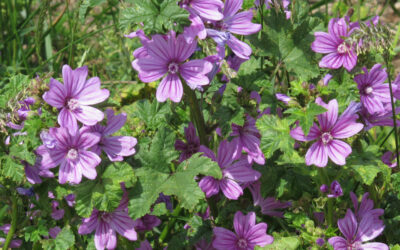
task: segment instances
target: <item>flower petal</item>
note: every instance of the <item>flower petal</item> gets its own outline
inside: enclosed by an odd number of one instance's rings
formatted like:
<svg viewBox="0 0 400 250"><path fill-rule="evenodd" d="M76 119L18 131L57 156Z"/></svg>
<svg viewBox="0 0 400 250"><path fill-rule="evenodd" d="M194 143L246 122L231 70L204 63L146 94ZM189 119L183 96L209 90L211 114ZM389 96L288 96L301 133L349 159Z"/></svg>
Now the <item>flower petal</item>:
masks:
<svg viewBox="0 0 400 250"><path fill-rule="evenodd" d="M183 94L183 87L178 75L174 74L168 74L160 83L157 89L156 96L157 100L160 102L165 102L168 98L172 100L174 102L180 102L181 99Z"/></svg>
<svg viewBox="0 0 400 250"><path fill-rule="evenodd" d="M50 80L49 88L50 90L44 93L43 96L43 100L47 102L50 105L57 108L61 108L65 105L66 97L66 91L64 85L63 85L58 81L52 78Z"/></svg>
<svg viewBox="0 0 400 250"><path fill-rule="evenodd" d="M312 145L308 150L305 157L307 166L308 165L312 165L313 164L319 167L324 167L327 165L328 159L328 151L321 141L318 141L313 144Z"/></svg>
<svg viewBox="0 0 400 250"><path fill-rule="evenodd" d="M345 165L346 163L346 157L351 154L352 150L350 146L346 143L342 141L338 140L331 140L326 146L327 152L329 157L332 161L338 165Z"/></svg>
<svg viewBox="0 0 400 250"><path fill-rule="evenodd" d="M236 246L237 236L231 231L221 227L215 227L213 230L213 232L215 237L212 244L214 248L219 249L235 249Z"/></svg>
<svg viewBox="0 0 400 250"><path fill-rule="evenodd" d="M203 60L192 60L187 62L180 66L180 72L181 76L185 79L189 86L198 86L205 85L209 84L209 78L207 77L207 73L208 73L212 70L213 66L210 62Z"/></svg>
<svg viewBox="0 0 400 250"><path fill-rule="evenodd" d="M78 108L78 109L73 111L74 117L75 115L76 119L83 123L85 125L92 126L96 124L98 122L103 120L104 116L103 112L102 112L99 110L90 106L82 105Z"/></svg>

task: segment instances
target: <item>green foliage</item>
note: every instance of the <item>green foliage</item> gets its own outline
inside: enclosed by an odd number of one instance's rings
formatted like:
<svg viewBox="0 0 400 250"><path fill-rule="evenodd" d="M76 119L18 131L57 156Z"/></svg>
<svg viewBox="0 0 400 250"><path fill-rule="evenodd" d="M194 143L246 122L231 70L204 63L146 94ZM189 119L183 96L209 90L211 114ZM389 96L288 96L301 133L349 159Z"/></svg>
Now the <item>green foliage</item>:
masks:
<svg viewBox="0 0 400 250"><path fill-rule="evenodd" d="M221 129L223 135L227 135L231 130L231 124L234 123L241 126L244 124L245 118L244 120L245 109L238 103L239 101L237 90L237 85L232 84L228 84L226 87L220 106L219 104L213 116L214 119L216 119Z"/></svg>
<svg viewBox="0 0 400 250"><path fill-rule="evenodd" d="M85 18L88 10L88 8L92 8L101 4L107 1L105 0L83 0L79 8L79 21L80 19L81 23L84 23Z"/></svg>
<svg viewBox="0 0 400 250"><path fill-rule="evenodd" d="M279 150L286 154L294 152L293 145L294 147L294 139L290 135L290 122L286 119L281 119L274 115L265 115L256 121L256 125L261 134L261 141L260 148L264 154L265 158L270 158L276 150Z"/></svg>
<svg viewBox="0 0 400 250"><path fill-rule="evenodd" d="M216 178L222 178L222 173L217 163L212 161L206 157L202 157L198 154L195 154L188 160L181 163L174 173L170 174L166 164L161 168L160 166L148 165L148 162L143 162L142 167L136 170L136 174L138 177L138 185L134 189L133 197L130 201L129 208L130 215L134 218L138 218L149 212L151 206L162 192L166 195L174 195L185 209L192 210L196 206L200 199L205 198L204 194L198 186L197 182L193 179L200 174L207 176L212 176ZM157 143L153 141L152 147L156 147L158 146L153 144Z"/></svg>
<svg viewBox="0 0 400 250"><path fill-rule="evenodd" d="M355 152L349 157L346 165L351 167L355 171L357 180L366 185L371 185L378 174L378 173L382 173L385 177L390 175L390 171L386 165L382 163L381 159L376 155L379 155L379 147L375 145L369 145L364 141L362 141L362 151Z"/></svg>
<svg viewBox="0 0 400 250"><path fill-rule="evenodd" d="M286 110L285 113L291 114L290 115L288 119L293 119L291 120L296 121L298 120L301 127L304 133L304 135L308 135L309 132L314 122L314 118L318 115L323 113L327 111L326 109L319 105L313 102L310 102L307 106L306 108L297 108L297 107Z"/></svg>
<svg viewBox="0 0 400 250"><path fill-rule="evenodd" d="M75 243L75 238L74 234L70 228L68 227L64 227L60 232L55 239L44 240L43 243L43 248L46 250L53 250L70 249Z"/></svg>
<svg viewBox="0 0 400 250"><path fill-rule="evenodd" d="M89 217L94 207L101 211L111 212L119 206L123 193L120 185L121 181L125 183L127 187L132 186L135 179L132 167L128 164L123 162L114 162L108 166L102 175L95 180L87 180L76 186L75 190L76 198L76 204L75 208L78 214L83 217Z"/></svg>
<svg viewBox="0 0 400 250"><path fill-rule="evenodd" d="M15 182L17 183L21 183L23 181L25 172L24 171L24 166L19 163L17 163L11 158L7 156L4 156L0 158L1 166L1 174L7 178L9 178Z"/></svg>
<svg viewBox="0 0 400 250"><path fill-rule="evenodd" d="M321 20L315 17L309 17L302 19L300 23L292 24L290 20L287 20L284 13L278 13L274 11L270 11L268 15L264 18L264 22L267 27L266 30L261 33L261 38L254 34L251 40L253 45L261 49L258 55L265 56L271 56L277 60L277 63L283 63L288 71L296 75L303 80L308 80L319 75L319 69L317 64L315 63L314 54L311 50L310 45L314 38L313 33L321 28Z"/></svg>
<svg viewBox="0 0 400 250"><path fill-rule="evenodd" d="M147 128L151 130L157 130L161 125L165 124L166 120L165 116L169 111L169 106L162 103L159 103L156 99L151 102L146 99L147 100L142 100L137 102L136 105L135 110L133 113L134 116L139 118L139 119L145 123L146 127Z"/></svg>
<svg viewBox="0 0 400 250"><path fill-rule="evenodd" d="M135 24L144 23L144 31L151 33L162 33L166 31L172 30L181 29L181 25L185 25L188 24L188 17L189 15L187 11L179 7L174 0L156 1L152 1L148 0L144 1L140 0L135 0L133 3L133 7L127 8L122 11L120 22L123 28L127 28Z"/></svg>
<svg viewBox="0 0 400 250"><path fill-rule="evenodd" d="M297 237L291 236L293 237L284 237L278 238L274 237L274 241L272 244L262 247L256 246L256 248L254 249L265 250L279 250L283 249L288 250L297 250L300 245L300 239Z"/></svg>
<svg viewBox="0 0 400 250"><path fill-rule="evenodd" d="M39 221L40 222L35 225L29 226L24 229L24 237L25 241L29 241L33 242L41 240L41 239L43 236L47 236L49 235L47 226L46 225L47 221L43 220L39 220Z"/></svg>
<svg viewBox="0 0 400 250"><path fill-rule="evenodd" d="M0 96L5 97L7 96L9 98L0 98L0 110L2 109L13 108L8 106L8 104L10 101L10 96L11 98L11 103L15 105L15 104L23 98L23 91L26 89L30 82L29 78L27 75L18 74L14 75L13 75L8 79L4 81L0 82ZM18 97L18 99L14 99L14 101L12 98L15 98Z"/></svg>

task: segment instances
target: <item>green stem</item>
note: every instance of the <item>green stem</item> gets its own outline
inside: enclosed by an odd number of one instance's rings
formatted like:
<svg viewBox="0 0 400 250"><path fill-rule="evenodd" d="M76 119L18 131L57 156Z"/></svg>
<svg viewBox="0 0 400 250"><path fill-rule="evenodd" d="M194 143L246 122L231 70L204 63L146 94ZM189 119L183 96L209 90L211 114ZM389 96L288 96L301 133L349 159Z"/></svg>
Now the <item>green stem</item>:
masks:
<svg viewBox="0 0 400 250"><path fill-rule="evenodd" d="M167 224L163 229L163 230L160 236L159 241L161 244L164 241L167 236L169 232L171 227L175 224L176 220L176 219L180 213L182 209L182 207L178 204L171 216L172 217Z"/></svg>
<svg viewBox="0 0 400 250"><path fill-rule="evenodd" d="M183 84L184 90L184 92L188 99L190 109L191 117L193 120L199 136L200 137L200 141L202 145L208 146L206 135L205 123L204 119L203 114L200 108L195 92L191 89L185 84Z"/></svg>
<svg viewBox="0 0 400 250"><path fill-rule="evenodd" d="M394 131L394 129L392 129L386 136L380 145L379 148L381 148L390 136Z"/></svg>
<svg viewBox="0 0 400 250"><path fill-rule="evenodd" d="M329 226L333 226L333 202L332 198L328 198L328 206L326 214L326 216L328 223ZM324 184L329 185L329 178L326 172L326 168L318 168L318 173L320 177L320 179L322 183L321 185Z"/></svg>
<svg viewBox="0 0 400 250"><path fill-rule="evenodd" d="M17 198L14 193L11 195L12 207L12 217L11 226L8 232L5 242L3 246L3 249L8 249L10 245L14 235L15 229L16 231L17 221Z"/></svg>
<svg viewBox="0 0 400 250"><path fill-rule="evenodd" d="M399 154L398 135L397 126L396 115L395 106L394 102L392 86L391 77L390 67L389 60L390 57L389 52L388 52L385 57L385 60L388 73L388 78L390 93L392 110L392 114L394 129L395 141L396 153L397 167L398 169L400 165L399 158Z"/></svg>

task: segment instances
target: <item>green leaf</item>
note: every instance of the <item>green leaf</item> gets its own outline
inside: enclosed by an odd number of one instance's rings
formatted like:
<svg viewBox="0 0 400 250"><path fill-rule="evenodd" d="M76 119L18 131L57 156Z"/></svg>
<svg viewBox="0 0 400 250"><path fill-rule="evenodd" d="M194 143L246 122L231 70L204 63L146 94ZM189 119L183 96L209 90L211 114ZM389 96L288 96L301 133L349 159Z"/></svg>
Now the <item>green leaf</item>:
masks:
<svg viewBox="0 0 400 250"><path fill-rule="evenodd" d="M287 119L281 119L274 115L265 115L256 121L256 125L261 134L261 140L260 147L264 154L266 158L270 158L276 150L280 150L286 154L290 154L294 152L294 148L293 148L295 141L290 135L290 130L289 123Z"/></svg>
<svg viewBox="0 0 400 250"><path fill-rule="evenodd" d="M157 130L161 125L165 124L166 120L165 116L169 111L169 107L163 103L158 102L157 100L153 100L150 104L150 100L141 100L136 103L135 108L135 112L134 110L133 115L137 117L142 121L144 122L147 128L153 130Z"/></svg>
<svg viewBox="0 0 400 250"><path fill-rule="evenodd" d="M80 19L81 23L84 23L86 14L88 8L94 7L101 4L107 0L83 0L79 8L79 21Z"/></svg>
<svg viewBox="0 0 400 250"><path fill-rule="evenodd" d="M346 165L355 171L356 175L356 179L362 183L367 185L371 185L378 174L378 173L382 173L385 177L389 178L390 173L390 169L386 165L382 163L381 159L377 156L379 153L379 146L375 145L368 145L365 141L361 141L361 149L355 150L350 156L347 161Z"/></svg>
<svg viewBox="0 0 400 250"><path fill-rule="evenodd" d="M353 168L357 174L358 179L363 183L367 185L371 185L373 182L375 178L380 171L380 169L378 166L372 165L351 165L351 168Z"/></svg>
<svg viewBox="0 0 400 250"><path fill-rule="evenodd" d="M185 10L178 6L175 0L167 0L163 1L159 4L153 1L147 0L146 1L140 0L135 0L133 3L133 7L128 8L122 11L122 15L120 21L121 27L127 28L134 24L139 25L137 24L143 23L144 30L153 33L163 32L174 29L174 30L182 28L179 26L188 24L188 19L189 13Z"/></svg>
<svg viewBox="0 0 400 250"><path fill-rule="evenodd" d="M193 210L200 200L205 198L204 194L198 186L198 183L194 180L195 176L201 174L205 176L212 176L215 178L222 178L222 173L217 163L206 157L201 157L200 154L195 154L189 159L181 163L178 167L175 173L170 174L158 168L144 167L137 169L136 174L139 180L137 185L134 189L134 197L130 199L129 209L130 215L135 219L149 213L151 206L162 192L166 195L175 195L183 207L189 210Z"/></svg>
<svg viewBox="0 0 400 250"><path fill-rule="evenodd" d="M75 243L75 238L74 234L69 227L64 227L60 232L55 239L45 240L42 245L45 250L57 250L70 249Z"/></svg>
<svg viewBox="0 0 400 250"><path fill-rule="evenodd" d="M23 91L29 84L30 82L29 77L25 75L19 74L18 75L14 75L9 78L5 85L0 85L0 95L3 97L8 97L6 98L0 98L0 109L5 109L7 108L7 104L10 100L11 98L15 98L19 92ZM15 103L21 100L14 100L14 104Z"/></svg>
<svg viewBox="0 0 400 250"><path fill-rule="evenodd" d="M0 169L3 176L9 178L18 183L20 183L23 181L25 172L24 171L24 166L20 164L15 162L11 157L3 157L2 163L1 165L1 169Z"/></svg>
<svg viewBox="0 0 400 250"><path fill-rule="evenodd" d="M284 112L291 114L288 118L294 120L292 121L296 121L298 120L301 127L303 131L305 136L307 136L314 122L315 117L318 115L323 113L327 111L325 108L313 102L311 102L307 105L307 109L295 108L291 108Z"/></svg>
<svg viewBox="0 0 400 250"><path fill-rule="evenodd" d="M174 147L175 141L175 134L163 127L161 127L152 140L151 145L146 145L140 144L140 149L135 159L139 159L142 165L143 166L155 169L156 170L165 173L169 172L169 165L173 160L177 158L178 154Z"/></svg>
<svg viewBox="0 0 400 250"><path fill-rule="evenodd" d="M10 154L10 156L18 158L27 162L32 165L34 165L35 161L35 155L31 152L28 149L26 143L22 143L24 144L13 144L10 148L9 156Z"/></svg>
<svg viewBox="0 0 400 250"><path fill-rule="evenodd" d="M127 187L131 186L135 180L135 178L132 167L128 164L123 162L114 162L108 166L100 178L98 178L94 181L92 180L87 180L78 185L75 190L76 196L76 204L75 208L78 214L83 217L89 217L94 207L101 211L106 211L110 212L114 210L119 206L123 193L123 191L120 186L121 181L125 183Z"/></svg>
<svg viewBox="0 0 400 250"><path fill-rule="evenodd" d="M295 237L294 236L290 237L286 237L278 238L279 239L274 238L274 242L272 244L264 246L265 247L258 247L258 246L254 249L265 250L283 250L281 249L290 250L295 250L299 247L301 242L300 241L299 237Z"/></svg>
<svg viewBox="0 0 400 250"><path fill-rule="evenodd" d="M323 23L320 19L313 17L308 17L301 20L298 24L292 25L291 21L286 19L285 13L276 13L275 11L271 11L264 19L267 31L262 33L260 38L256 35L251 36L250 39L255 47L260 49L255 51L256 54L263 56L270 56L275 57L278 62L283 62L287 70L295 74L303 80L308 80L319 75L319 68L314 58L315 54L311 50L310 45L313 41L315 39L313 33L317 30L321 29Z"/></svg>

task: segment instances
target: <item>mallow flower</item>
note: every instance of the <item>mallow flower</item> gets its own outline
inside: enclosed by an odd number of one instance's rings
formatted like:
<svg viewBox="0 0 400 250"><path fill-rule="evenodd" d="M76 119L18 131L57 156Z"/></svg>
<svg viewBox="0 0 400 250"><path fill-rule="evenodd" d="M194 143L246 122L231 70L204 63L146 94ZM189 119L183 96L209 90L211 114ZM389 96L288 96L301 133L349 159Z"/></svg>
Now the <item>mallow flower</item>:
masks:
<svg viewBox="0 0 400 250"><path fill-rule="evenodd" d="M256 33L261 29L261 25L253 23L251 21L253 17L253 13L251 10L238 13L242 6L244 0L226 0L223 11L224 18L220 21L214 24L215 29L207 29L207 35L213 39L217 44L218 53L221 58L225 58L225 44L227 44L236 55L241 58L248 60L252 52L251 47L247 44L243 42L236 38L233 34L244 35L248 35Z"/></svg>
<svg viewBox="0 0 400 250"><path fill-rule="evenodd" d="M184 128L185 136L187 142L186 143L181 140L176 140L175 145L175 149L182 152L181 153L179 159L180 162L190 158L194 153L197 153L200 147L200 140L198 136L196 134L196 130L192 122L190 122L188 126Z"/></svg>
<svg viewBox="0 0 400 250"><path fill-rule="evenodd" d="M44 145L41 145L36 151L41 157L40 162L41 168L48 169L60 166L59 173L59 183L64 184L69 181L72 184L80 184L82 177L82 175L89 179L95 179L97 175L96 171L96 167L101 161L100 157L95 153L88 150L100 141L101 136L97 133L86 132L81 129L71 135L68 128L50 128L49 133L56 141L54 148L48 148Z"/></svg>
<svg viewBox="0 0 400 250"><path fill-rule="evenodd" d="M110 249L115 249L117 244L116 232L131 241L137 241L137 234L134 227L134 221L129 217L127 208L129 200L126 192L122 197L119 207L112 212L106 212L100 211L94 208L90 217L88 218L84 218L78 230L78 234L88 234L95 230L96 230L94 239L96 250Z"/></svg>
<svg viewBox="0 0 400 250"><path fill-rule="evenodd" d="M100 89L100 80L98 77L94 77L87 80L88 70L87 66L81 67L73 70L67 65L63 65L62 72L64 84L61 84L58 80L51 78L50 81L50 90L44 93L43 98L48 104L60 110L58 117L58 122L61 127L65 127L74 132L78 130L78 120L85 125L91 126L104 119L103 112L90 106L96 104L101 103L109 97L109 91L105 89Z"/></svg>
<svg viewBox="0 0 400 250"><path fill-rule="evenodd" d="M346 215L343 219L338 219L338 226L344 237L345 238L338 236L332 237L328 240L329 244L333 246L334 250L362 249L366 250L370 249L389 250L389 248L386 244L377 242L367 243L363 244L363 243L374 239L382 233L384 229L383 221L376 216L372 215L372 211L367 212L362 218L361 221L358 222L353 212L348 208Z"/></svg>
<svg viewBox="0 0 400 250"><path fill-rule="evenodd" d="M319 64L320 67L324 68L337 69L343 66L345 68L349 71L353 69L357 62L357 55L355 52L355 46L343 40L350 36L351 32L348 24L344 18L334 18L330 20L328 27L328 33L324 32L314 32L315 40L312 44L311 47L313 51L319 53L328 54L322 58Z"/></svg>
<svg viewBox="0 0 400 250"><path fill-rule="evenodd" d="M236 211L234 218L234 225L235 233L227 229L220 227L215 227L213 230L215 237L213 241L213 247L219 250L232 249L230 250L254 249L256 245L263 247L273 242L273 237L267 234L267 223L262 223L256 224L256 216L254 212L250 212L246 215L239 211Z"/></svg>
<svg viewBox="0 0 400 250"><path fill-rule="evenodd" d="M306 164L311 165L313 164L319 167L325 167L328 162L328 156L336 165L345 165L347 156L351 154L352 150L349 144L337 139L343 139L348 138L358 133L363 128L363 124L356 122L358 115L356 114L358 107L352 103L348 107L338 119L338 104L336 99L331 100L328 104L324 103L319 96L316 100L317 104L327 109L326 112L317 116L319 123L319 127L315 122L310 130L309 134L305 137L300 125L291 130L290 134L295 140L302 141L312 141L317 140L308 150L305 157Z"/></svg>
<svg viewBox="0 0 400 250"><path fill-rule="evenodd" d="M254 206L260 206L261 208L261 213L267 215L272 216L279 217L283 218L284 212L282 211L277 210L280 209L285 209L291 206L291 202L282 202L272 197L263 198L260 191L261 185L260 181L258 181L253 183L248 187L251 193L253 198L253 202Z"/></svg>
<svg viewBox="0 0 400 250"><path fill-rule="evenodd" d="M154 35L150 41L142 45L146 49L148 56L137 58L132 63L133 68L139 72L139 79L144 82L152 82L157 80L163 78L157 89L156 97L159 102L163 102L170 98L174 102L178 102L182 99L183 89L181 78L185 80L192 89L196 89L197 87L209 84L209 80L207 74L212 70L213 66L210 62L200 59L185 61L194 53L197 46L197 42L187 43L182 35L177 35L172 31L167 35Z"/></svg>
<svg viewBox="0 0 400 250"><path fill-rule="evenodd" d="M354 77L354 80L357 84L359 90L361 103L367 109L370 114L380 113L384 113L386 110L384 105L391 102L389 84L383 84L387 77L386 69L382 69L380 64L375 64L368 73L367 67L363 67L364 74L359 74Z"/></svg>
<svg viewBox="0 0 400 250"><path fill-rule="evenodd" d="M209 197L218 194L221 189L223 193L228 199L237 200L243 193L243 189L240 184L243 184L249 182L253 182L259 179L261 175L259 172L252 169L246 158L241 157L238 153L238 148L236 143L228 142L225 140L220 143L218 150L218 156L216 157L213 151L202 145L201 144L199 152L203 152L205 157L207 157L218 163L222 171L222 180L217 180L210 176L204 176L198 184L204 193L205 191L206 197Z"/></svg>
<svg viewBox="0 0 400 250"><path fill-rule="evenodd" d="M391 168L395 168L397 165L397 163L396 154L390 151L388 151L384 153L381 158L382 162L387 165L387 166Z"/></svg>
<svg viewBox="0 0 400 250"><path fill-rule="evenodd" d="M353 204L354 210L355 215L358 222L360 222L364 216L368 215L378 217L384 213L384 209L378 209L380 208L374 209L374 205L373 200L372 200L368 198L369 194L368 192L363 195L360 204L356 195L352 192L350 192L350 196Z"/></svg>
<svg viewBox="0 0 400 250"><path fill-rule="evenodd" d="M330 194L327 195L328 198L336 198L340 196L343 196L343 191L339 182L335 180L331 183L330 188Z"/></svg>
<svg viewBox="0 0 400 250"><path fill-rule="evenodd" d="M236 124L232 123L232 133L229 135L235 138L231 141L238 144L238 155L243 151L247 152L247 158L250 165L254 160L257 164L264 165L265 163L265 159L263 154L259 146L260 144L260 140L261 136L256 126L255 127L256 121L252 116L247 115L246 120L243 126L240 126Z"/></svg>
<svg viewBox="0 0 400 250"><path fill-rule="evenodd" d="M114 133L121 129L125 123L127 119L126 113L122 113L118 115L115 115L113 109L108 109L105 111L107 118L107 122L106 126L99 124L92 126L82 128L83 131L93 132L97 133L101 135L100 141L90 149L98 155L101 155L101 151L104 151L110 160L111 161L122 161L123 157L133 155L136 151L134 147L137 143L137 139L133 137L129 136L110 136Z"/></svg>

